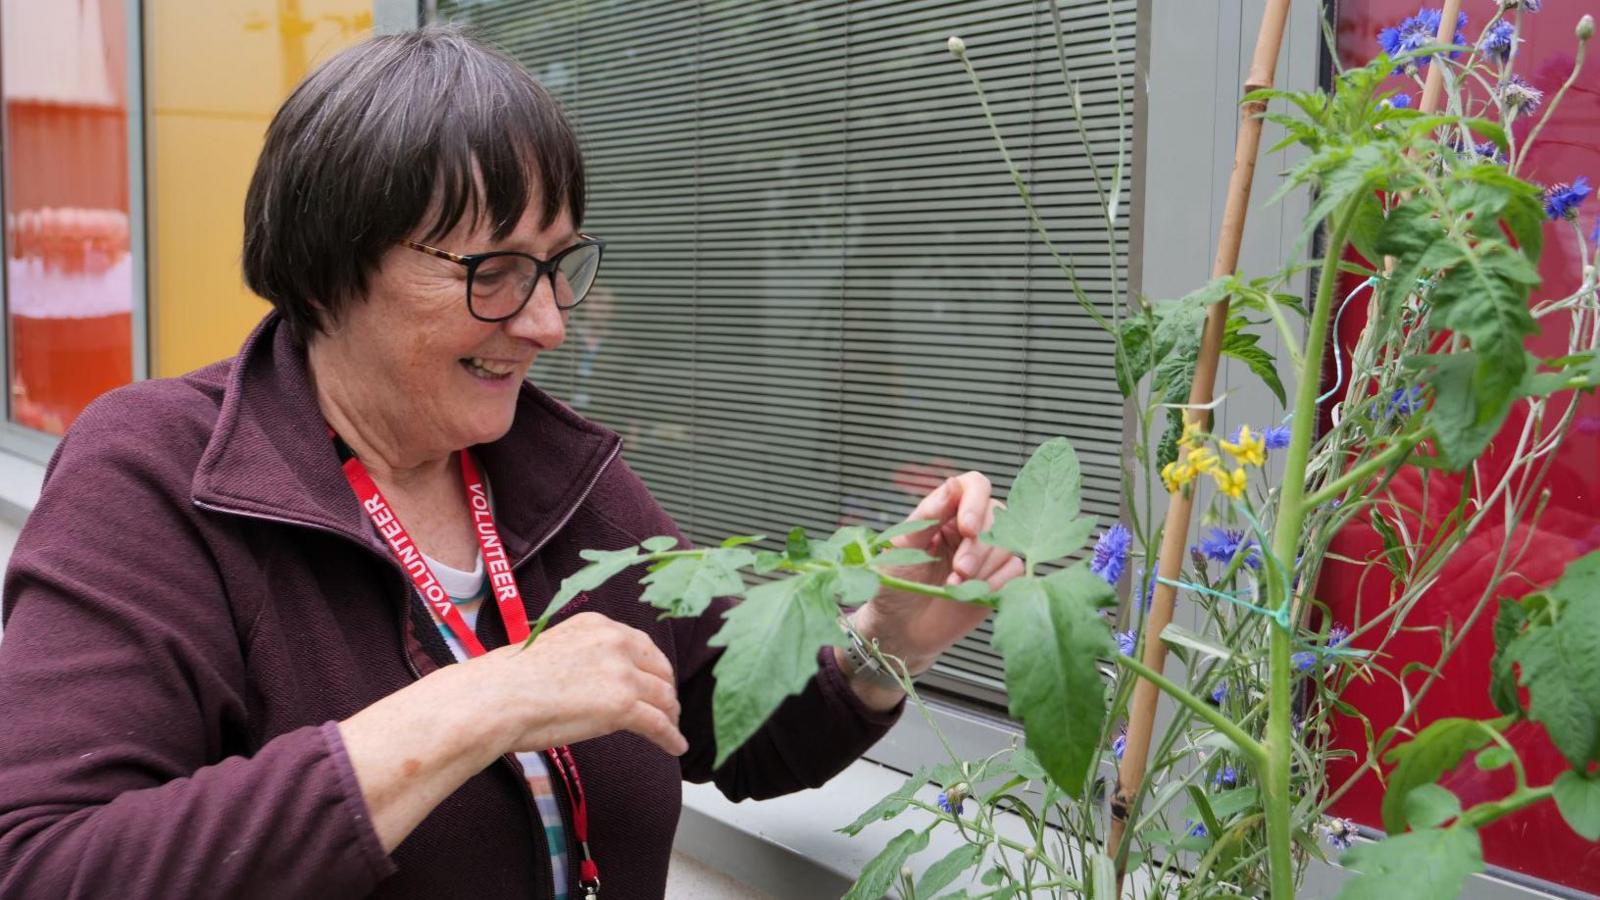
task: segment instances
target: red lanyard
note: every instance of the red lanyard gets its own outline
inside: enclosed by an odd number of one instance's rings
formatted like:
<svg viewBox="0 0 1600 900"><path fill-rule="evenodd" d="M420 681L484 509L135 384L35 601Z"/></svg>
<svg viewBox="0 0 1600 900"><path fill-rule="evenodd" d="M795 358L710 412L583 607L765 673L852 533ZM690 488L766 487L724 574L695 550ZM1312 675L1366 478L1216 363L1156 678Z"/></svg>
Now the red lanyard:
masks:
<svg viewBox="0 0 1600 900"><path fill-rule="evenodd" d="M343 471L369 517L426 603L454 634L470 658L487 652L438 580L361 461L352 452L342 464ZM487 576L510 643L524 641L530 633L526 610L494 522L485 484L469 453L464 450L458 453L475 532L483 555ZM580 886L586 898L598 897L600 883L598 870L588 846L588 814L586 797L576 763L568 747L562 745L545 751L551 765L561 777L573 809L574 831L581 853Z"/></svg>

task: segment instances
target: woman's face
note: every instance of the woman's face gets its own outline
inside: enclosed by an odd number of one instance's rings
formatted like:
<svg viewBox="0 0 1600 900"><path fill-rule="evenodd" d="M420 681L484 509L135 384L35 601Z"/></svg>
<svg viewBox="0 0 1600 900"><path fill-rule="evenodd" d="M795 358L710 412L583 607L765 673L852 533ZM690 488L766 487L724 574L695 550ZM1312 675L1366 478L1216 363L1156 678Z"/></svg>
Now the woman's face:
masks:
<svg viewBox="0 0 1600 900"><path fill-rule="evenodd" d="M363 302L350 303L319 341L332 341L340 358L339 370L366 383L355 389L367 414L375 407L383 410L383 427L411 453L429 456L499 439L510 429L520 385L539 354L559 348L566 337L567 313L556 308L549 278L540 279L532 297L517 315L500 322L484 322L472 316L467 305L466 266L397 245L383 257ZM493 241L488 225L459 224L450 234L427 244L460 255L512 249L546 260L578 239L570 213L563 211L548 228L540 229L537 204L532 202L514 231L502 241Z"/></svg>

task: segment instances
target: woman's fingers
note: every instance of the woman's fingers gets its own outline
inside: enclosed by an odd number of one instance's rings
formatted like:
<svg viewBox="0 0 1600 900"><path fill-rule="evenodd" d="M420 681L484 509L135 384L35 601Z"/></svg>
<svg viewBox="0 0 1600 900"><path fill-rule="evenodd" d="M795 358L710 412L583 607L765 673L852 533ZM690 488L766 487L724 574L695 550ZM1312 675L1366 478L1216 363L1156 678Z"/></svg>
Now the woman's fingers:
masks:
<svg viewBox="0 0 1600 900"><path fill-rule="evenodd" d="M631 710L621 729L640 735L673 756L682 756L688 749L688 743L675 724L657 707L640 700Z"/></svg>

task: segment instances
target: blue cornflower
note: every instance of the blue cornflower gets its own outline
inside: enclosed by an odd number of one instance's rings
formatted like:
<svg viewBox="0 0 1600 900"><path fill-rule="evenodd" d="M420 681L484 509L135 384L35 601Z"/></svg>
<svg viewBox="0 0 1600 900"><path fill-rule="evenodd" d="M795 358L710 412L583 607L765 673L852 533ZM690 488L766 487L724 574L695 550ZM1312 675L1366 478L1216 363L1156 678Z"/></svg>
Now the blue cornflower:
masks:
<svg viewBox="0 0 1600 900"><path fill-rule="evenodd" d="M1305 672L1312 668L1315 663L1317 658L1315 653L1308 651L1301 651L1292 655L1291 660L1291 664L1295 671L1300 672Z"/></svg>
<svg viewBox="0 0 1600 900"><path fill-rule="evenodd" d="M1499 0L1500 8L1505 11L1511 11L1519 8L1527 12L1539 12L1542 6L1542 0Z"/></svg>
<svg viewBox="0 0 1600 900"><path fill-rule="evenodd" d="M1489 162L1499 164L1503 164L1506 160L1498 145L1491 141L1485 141L1472 148L1475 154Z"/></svg>
<svg viewBox="0 0 1600 900"><path fill-rule="evenodd" d="M1590 242L1594 244L1600 245L1600 219L1597 219L1595 228L1590 236Z"/></svg>
<svg viewBox="0 0 1600 900"><path fill-rule="evenodd" d="M1394 417L1405 418L1410 416L1422 407L1423 395L1422 389L1418 386L1395 388L1385 405L1383 418L1388 419Z"/></svg>
<svg viewBox="0 0 1600 900"><path fill-rule="evenodd" d="M1417 14L1405 19L1398 25L1380 30L1377 40L1383 51L1391 57L1417 50L1435 43L1442 20L1442 9L1424 7L1418 10ZM1467 27L1468 17L1464 11L1458 14L1456 30L1457 44ZM1425 57L1416 61L1418 65L1425 66L1429 60Z"/></svg>
<svg viewBox="0 0 1600 900"><path fill-rule="evenodd" d="M1233 766L1225 764L1221 771L1216 774L1212 780L1212 786L1220 788L1231 788L1237 785L1237 772Z"/></svg>
<svg viewBox="0 0 1600 900"><path fill-rule="evenodd" d="M1487 55L1496 57L1502 62L1508 61L1518 40L1514 24L1508 20L1502 19L1493 23L1484 31L1478 43L1478 49Z"/></svg>
<svg viewBox="0 0 1600 900"><path fill-rule="evenodd" d="M1203 838L1208 836L1208 831L1203 823L1197 823L1190 820L1185 823L1187 835L1193 837L1199 837Z"/></svg>
<svg viewBox="0 0 1600 900"><path fill-rule="evenodd" d="M1577 207L1591 194L1591 188L1586 177L1579 176L1571 184L1557 183L1546 188L1543 197L1545 211L1550 220L1577 219Z"/></svg>
<svg viewBox="0 0 1600 900"><path fill-rule="evenodd" d="M1405 93L1399 93L1387 98L1382 102L1395 109L1408 109L1412 107L1412 99L1410 95Z"/></svg>
<svg viewBox="0 0 1600 900"><path fill-rule="evenodd" d="M1242 530L1214 528L1194 548L1209 559L1223 563L1229 563L1237 553L1244 553L1243 564L1252 569L1259 568L1260 558L1256 551L1258 546L1254 539L1248 537Z"/></svg>
<svg viewBox="0 0 1600 900"><path fill-rule="evenodd" d="M1518 75L1512 75L1498 91L1498 99L1509 115L1532 114L1538 111L1545 94Z"/></svg>
<svg viewBox="0 0 1600 900"><path fill-rule="evenodd" d="M1214 704L1221 705L1227 698L1230 692L1228 684L1225 680L1217 684L1210 694L1210 698Z"/></svg>
<svg viewBox="0 0 1600 900"><path fill-rule="evenodd" d="M1132 542L1131 532L1118 521L1102 533L1096 544L1089 570L1104 579L1108 584L1115 584L1120 578L1126 566Z"/></svg>
<svg viewBox="0 0 1600 900"><path fill-rule="evenodd" d="M1343 644L1349 639L1350 635L1349 629L1341 625L1333 625L1330 629L1327 640L1328 647L1337 647Z"/></svg>
<svg viewBox="0 0 1600 900"><path fill-rule="evenodd" d="M1121 733L1112 741L1111 748L1116 759L1121 760L1125 753L1127 738L1126 733Z"/></svg>
<svg viewBox="0 0 1600 900"><path fill-rule="evenodd" d="M1284 449L1288 447L1292 436L1292 427L1286 423L1268 428L1263 434L1266 449L1271 450Z"/></svg>
<svg viewBox="0 0 1600 900"><path fill-rule="evenodd" d="M1132 657L1137 643L1137 633L1132 630L1116 632L1115 637L1120 653L1124 656Z"/></svg>
<svg viewBox="0 0 1600 900"><path fill-rule="evenodd" d="M1330 846L1341 851L1349 849L1357 832L1355 824L1348 819L1338 818L1331 818L1321 827Z"/></svg>
<svg viewBox="0 0 1600 900"><path fill-rule="evenodd" d="M941 810L950 815L961 815L964 811L964 799L958 796L953 806L946 792L939 792L937 799L937 804Z"/></svg>
<svg viewBox="0 0 1600 900"><path fill-rule="evenodd" d="M1136 583L1143 582L1143 589L1141 599L1141 607L1143 611L1148 611L1152 604L1156 579L1153 573L1146 581L1146 572L1142 567L1136 571L1134 579Z"/></svg>

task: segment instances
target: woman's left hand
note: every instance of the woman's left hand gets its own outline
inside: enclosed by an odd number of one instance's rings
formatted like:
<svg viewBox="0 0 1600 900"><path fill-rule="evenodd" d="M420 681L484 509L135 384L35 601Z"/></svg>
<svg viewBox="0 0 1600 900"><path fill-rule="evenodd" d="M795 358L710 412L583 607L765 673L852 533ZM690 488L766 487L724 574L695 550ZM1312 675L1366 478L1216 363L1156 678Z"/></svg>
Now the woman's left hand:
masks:
<svg viewBox="0 0 1600 900"><path fill-rule="evenodd" d="M998 502L991 497L991 484L983 474L974 471L950 478L924 498L906 520L933 520L937 524L894 540L894 546L922 550L934 558L931 562L888 570L896 577L937 586L949 586L980 578L994 591L1024 572L1023 562L1008 551L981 543L977 537L991 526ZM980 624L989 612L988 607L886 588L851 617L854 626L868 641L876 639L884 652L902 660L913 675L927 669L939 655Z"/></svg>

